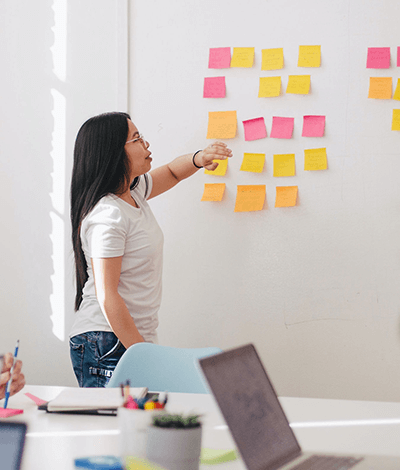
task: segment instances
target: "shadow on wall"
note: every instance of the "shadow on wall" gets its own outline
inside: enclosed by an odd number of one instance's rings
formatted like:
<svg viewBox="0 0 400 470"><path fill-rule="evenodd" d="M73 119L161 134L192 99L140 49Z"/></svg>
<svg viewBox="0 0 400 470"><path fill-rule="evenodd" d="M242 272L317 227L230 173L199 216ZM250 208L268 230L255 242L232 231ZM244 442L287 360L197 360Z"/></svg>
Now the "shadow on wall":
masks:
<svg viewBox="0 0 400 470"><path fill-rule="evenodd" d="M2 203L1 232L1 257L3 269L0 274L0 304L3 326L0 330L0 351L12 351L16 340L20 339L20 357L24 363L24 371L28 384L74 385L69 359L64 317L65 295L65 261L69 255L65 253L65 233L69 233L65 182L66 178L65 165L66 101L64 96L66 57L65 51L66 43L66 0L34 2L24 0L20 2L4 2L1 7L0 26L7 47L0 50L0 57L4 72L1 77L1 115L0 138L1 144L0 173L0 190Z"/></svg>

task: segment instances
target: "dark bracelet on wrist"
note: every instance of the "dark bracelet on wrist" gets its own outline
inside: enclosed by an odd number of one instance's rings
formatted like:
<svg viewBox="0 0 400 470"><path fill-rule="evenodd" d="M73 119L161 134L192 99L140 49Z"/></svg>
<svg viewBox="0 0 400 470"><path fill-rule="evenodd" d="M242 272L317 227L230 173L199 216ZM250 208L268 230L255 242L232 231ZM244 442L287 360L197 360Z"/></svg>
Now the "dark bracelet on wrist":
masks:
<svg viewBox="0 0 400 470"><path fill-rule="evenodd" d="M198 166L195 162L195 157L198 153L202 151L203 150L197 150L199 151L195 152L192 158L192 162L195 167L199 169L203 168L202 166Z"/></svg>

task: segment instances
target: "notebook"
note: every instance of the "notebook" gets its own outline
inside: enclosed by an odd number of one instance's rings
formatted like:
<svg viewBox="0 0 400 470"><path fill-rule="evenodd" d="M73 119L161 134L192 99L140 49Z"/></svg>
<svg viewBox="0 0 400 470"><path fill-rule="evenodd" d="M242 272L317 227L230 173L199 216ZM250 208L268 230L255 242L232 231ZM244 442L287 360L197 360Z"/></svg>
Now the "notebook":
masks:
<svg viewBox="0 0 400 470"><path fill-rule="evenodd" d="M1 470L18 470L21 468L21 464L24 446L27 427L25 423L20 422L0 421L0 466Z"/></svg>
<svg viewBox="0 0 400 470"><path fill-rule="evenodd" d="M248 470L275 470L279 469L304 470L338 469L343 470L352 469L356 470L377 469L381 470L400 469L400 457L369 456L317 455L303 453L278 399L277 395L253 344L249 344L201 359L199 363L228 426L245 465Z"/></svg>
<svg viewBox="0 0 400 470"><path fill-rule="evenodd" d="M122 406L123 402L123 398L119 387L111 388L81 388L76 387L72 388L67 388L60 393L57 397L46 404L39 407L39 409L45 409L49 412L58 412L82 414L105 414L116 415L118 407ZM137 398L146 396L148 389L145 387L138 387L136 388L130 387L130 394Z"/></svg>

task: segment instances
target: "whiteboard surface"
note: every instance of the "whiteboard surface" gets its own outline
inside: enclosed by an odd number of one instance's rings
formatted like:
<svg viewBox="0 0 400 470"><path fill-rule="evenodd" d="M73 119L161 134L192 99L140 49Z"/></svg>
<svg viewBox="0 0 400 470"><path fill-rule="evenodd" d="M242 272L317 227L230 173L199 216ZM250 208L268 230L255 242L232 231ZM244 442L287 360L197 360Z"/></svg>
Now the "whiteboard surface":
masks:
<svg viewBox="0 0 400 470"><path fill-rule="evenodd" d="M225 0L175 1L141 0L130 3L130 111L132 119L151 144L154 166L163 165L179 154L192 153L211 143L206 139L208 111L238 111L237 138L225 141L234 152L225 177L207 176L202 171L150 203L165 234L164 292L160 316L159 339L165 345L233 347L251 341L256 345L280 395L396 401L400 393L399 302L399 282L400 134L391 130L392 110L400 107L399 101L368 99L369 76L393 76L393 92L400 72L396 65L400 6L395 1L347 0L332 2L317 0L249 0L244 3ZM251 69L208 69L208 56L210 47L255 47L255 63ZM262 212L234 213L236 186L244 184L266 184L267 200ZM367 47L391 47L391 69L379 70L366 69ZM327 147L328 170L304 172L304 149ZM273 154L290 153L296 154L296 177L273 177ZM321 45L321 68L297 68L299 45ZM326 115L325 137L301 138L303 115ZM281 71L261 71L261 49L283 47L285 65ZM226 76L227 96L222 99L203 99L203 77ZM268 138L245 143L242 121L262 116L266 122ZM270 139L272 116L295 117L293 139ZM275 187L296 184L299 188L297 207L275 208ZM282 91L278 98L258 98L259 77L281 75ZM285 94L289 75L311 74L311 93L305 96ZM244 152L266 153L266 163L262 174L239 172ZM205 183L227 183L222 203L200 202Z"/></svg>

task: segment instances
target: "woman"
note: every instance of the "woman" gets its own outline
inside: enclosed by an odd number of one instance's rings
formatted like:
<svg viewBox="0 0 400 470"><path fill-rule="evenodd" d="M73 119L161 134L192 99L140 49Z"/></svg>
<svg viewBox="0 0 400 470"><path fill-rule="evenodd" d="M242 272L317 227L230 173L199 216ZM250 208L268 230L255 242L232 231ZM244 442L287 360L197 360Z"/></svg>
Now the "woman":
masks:
<svg viewBox="0 0 400 470"><path fill-rule="evenodd" d="M106 385L119 359L128 347L138 342L157 342L158 312L161 300L161 288L163 235L146 201L165 192L203 167L212 171L219 165L213 159L225 159L233 155L224 143L217 142L198 152L182 156L150 172L152 159L148 144L126 113L106 113L92 118L83 124L77 135L74 152L74 162L71 187L71 209L72 237L76 269L76 289L75 308L77 314L70 336L70 349L72 364L80 387L101 387Z"/></svg>

